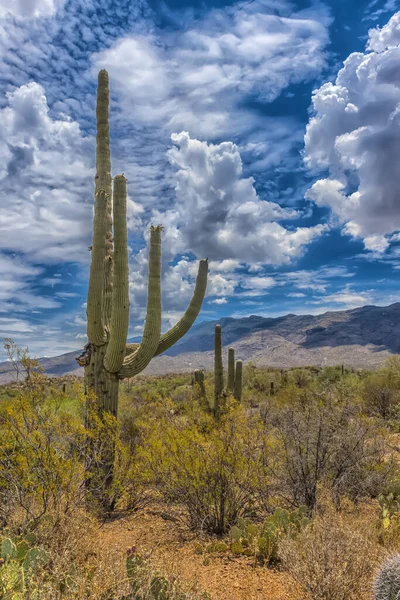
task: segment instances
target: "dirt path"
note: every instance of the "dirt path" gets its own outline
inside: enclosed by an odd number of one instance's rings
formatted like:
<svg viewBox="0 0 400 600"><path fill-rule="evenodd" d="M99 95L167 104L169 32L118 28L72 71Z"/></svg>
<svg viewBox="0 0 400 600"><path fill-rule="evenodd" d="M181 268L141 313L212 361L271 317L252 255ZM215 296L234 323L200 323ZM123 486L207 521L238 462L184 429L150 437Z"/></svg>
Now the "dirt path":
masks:
<svg viewBox="0 0 400 600"><path fill-rule="evenodd" d="M200 589L209 593L213 600L304 600L304 596L285 573L259 566L253 568L251 559L244 557L223 556L212 554L197 554L195 547L196 537L185 528L160 516L162 509L153 507L134 516L127 517L104 525L101 531L102 542L111 549L120 552L124 557L128 547L135 546L138 552L149 557L154 564L177 576L183 581L191 585L195 584Z"/></svg>

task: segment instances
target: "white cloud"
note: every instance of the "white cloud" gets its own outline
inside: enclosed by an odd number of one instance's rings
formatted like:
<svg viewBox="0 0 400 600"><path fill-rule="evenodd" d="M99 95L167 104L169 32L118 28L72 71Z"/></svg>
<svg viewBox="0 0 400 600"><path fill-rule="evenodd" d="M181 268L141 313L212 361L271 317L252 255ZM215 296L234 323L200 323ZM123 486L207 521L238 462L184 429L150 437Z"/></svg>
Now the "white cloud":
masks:
<svg viewBox="0 0 400 600"><path fill-rule="evenodd" d="M44 90L36 83L29 83L7 94L7 106L0 110L1 127L0 136L0 181L2 188L0 223L0 249L29 254L29 260L43 263L71 261L88 262L88 253L83 251L89 240L92 223L92 181L94 149L91 141L82 136L78 123L67 119L50 117Z"/></svg>
<svg viewBox="0 0 400 600"><path fill-rule="evenodd" d="M272 277L266 276L252 277L254 276L249 276L244 278L241 284L245 291L241 292L240 296L253 296L257 297L259 296L263 296L268 293L268 290L276 286L278 282Z"/></svg>
<svg viewBox="0 0 400 600"><path fill-rule="evenodd" d="M93 56L94 68L107 68L117 89L121 104L129 114L132 122L152 123L166 128L169 133L186 128L192 135L216 138L234 131L238 133L254 126L258 118L240 110L239 106L243 97L250 95L262 100L273 101L288 85L310 79L320 72L325 63L324 49L328 41L327 27L329 19L323 6L312 11L294 12L291 6L282 2L280 6L257 0L237 4L233 7L212 10L201 20L197 20L185 31L177 33L163 33L163 37L138 35L131 35L119 40L111 47Z"/></svg>
<svg viewBox="0 0 400 600"><path fill-rule="evenodd" d="M214 261L233 261L279 265L288 263L301 255L305 246L318 237L326 230L326 226L304 227L286 229L278 221L298 217L298 212L281 208L278 204L260 199L255 190L253 177L243 178L241 157L237 146L230 141L214 145L191 138L186 131L172 136L175 146L169 152L170 161L177 169L176 204L162 215L156 210L153 214L153 222L162 222L166 227L164 246L169 255L191 251L199 257L207 256Z"/></svg>
<svg viewBox="0 0 400 600"><path fill-rule="evenodd" d="M325 306L334 305L341 305L337 307L341 309L341 310L354 308L371 304L373 304L373 297L369 291L357 291L352 290L351 286L347 285L343 290L323 297L311 303L316 304L324 304Z"/></svg>
<svg viewBox="0 0 400 600"><path fill-rule="evenodd" d="M0 0L0 18L11 16L23 18L36 18L52 16L56 11L64 2L64 0Z"/></svg>
<svg viewBox="0 0 400 600"><path fill-rule="evenodd" d="M313 100L314 114L308 125L305 140L305 161L310 169L329 169L329 178L320 179L309 190L308 197L321 206L329 206L346 234L364 239L366 248L376 253L383 253L388 245L387 236L400 229L400 212L398 208L398 191L400 183L400 173L397 162L400 151L400 82L398 65L400 58L400 13L396 13L385 27L370 30L366 53L351 53L339 72L335 83L327 83L314 92Z"/></svg>
<svg viewBox="0 0 400 600"><path fill-rule="evenodd" d="M34 291L34 280L41 275L43 269L31 265L23 259L0 252L0 311L8 314L35 309L43 309L56 308L60 306L59 302L53 298L39 294ZM0 338L4 337L0 330Z"/></svg>
<svg viewBox="0 0 400 600"><path fill-rule="evenodd" d="M344 267L328 267L324 266L315 270L301 270L284 273L278 276L278 281L282 284L292 285L297 289L309 290L320 293L324 293L334 279L339 278L349 278L354 276L354 273L350 272ZM298 294L294 293L289 295L296 297L304 296L304 294Z"/></svg>
<svg viewBox="0 0 400 600"><path fill-rule="evenodd" d="M208 302L208 304L215 304L220 305L227 304L227 302L228 302L226 298L222 297L223 298L217 298Z"/></svg>

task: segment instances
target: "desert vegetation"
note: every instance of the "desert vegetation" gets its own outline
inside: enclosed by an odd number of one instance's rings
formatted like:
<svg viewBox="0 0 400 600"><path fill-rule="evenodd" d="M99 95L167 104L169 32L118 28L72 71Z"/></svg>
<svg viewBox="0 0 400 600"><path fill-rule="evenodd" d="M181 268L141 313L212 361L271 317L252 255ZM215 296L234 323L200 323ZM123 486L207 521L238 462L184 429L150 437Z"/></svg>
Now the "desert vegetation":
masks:
<svg viewBox="0 0 400 600"><path fill-rule="evenodd" d="M310 600L399 600L400 502L399 435L400 358L394 356L376 372L346 370L343 366L284 370L259 368L235 359L234 347L228 350L227 372L222 360L222 327L216 324L214 340L214 371L154 378L139 376L154 357L168 349L188 331L199 313L207 286L208 261L201 260L190 306L175 326L161 336L161 226L150 226L147 311L141 344L127 342L129 319L128 252L126 218L127 178L117 174L112 185L108 114L108 73L99 72L97 103L97 138L94 227L87 307L87 345L77 362L86 369L83 380L58 381L43 377L37 361L7 337L3 345L17 377L25 383L0 389L0 597L5 599L116 600L277 599Z"/></svg>
<svg viewBox="0 0 400 600"><path fill-rule="evenodd" d="M339 367L281 370L244 366L242 400L226 391L217 421L214 415L214 372L204 372L204 393L189 374L152 377L141 376L121 384L118 416L98 414L96 401L85 393L84 382L78 379L64 387L63 381L45 379L33 361L25 384L2 386L0 400L0 498L1 544L0 589L3 598L115 599L168 598L258 598L253 590L224 589L200 576L202 570L226 568L233 578L240 568L271 585L271 598L343 600L357 598L390 600L399 586L398 561L389 558L400 550L400 473L398 461L400 418L394 401L382 412L382 395L399 393L400 361L394 357L376 372L349 371ZM157 536L166 525L171 535L176 535L194 570L182 573L176 564L171 573L158 554L136 543L135 528L153 522ZM94 460L112 446L115 457L113 481L92 472L87 453L88 445ZM94 481L101 494L107 493L113 512L106 514L93 491ZM109 543L116 531L122 537L123 545ZM163 551L174 554L173 543L167 541ZM91 427L86 426L89 411Z"/></svg>

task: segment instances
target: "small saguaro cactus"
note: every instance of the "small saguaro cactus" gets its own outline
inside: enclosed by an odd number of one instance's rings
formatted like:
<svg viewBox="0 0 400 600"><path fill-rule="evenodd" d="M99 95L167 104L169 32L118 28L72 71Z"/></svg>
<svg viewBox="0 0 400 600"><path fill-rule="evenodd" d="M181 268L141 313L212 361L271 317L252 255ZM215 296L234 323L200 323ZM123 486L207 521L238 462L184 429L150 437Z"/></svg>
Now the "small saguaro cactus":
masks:
<svg viewBox="0 0 400 600"><path fill-rule="evenodd" d="M204 370L197 369L194 373L194 385L198 385L200 390L200 393L201 397L205 397L206 393L205 384Z"/></svg>
<svg viewBox="0 0 400 600"><path fill-rule="evenodd" d="M215 326L214 375L214 405L213 412L218 419L220 408L220 402L222 397L229 393L233 394L236 399L240 401L242 396L242 361L236 361L235 367L235 351L232 347L228 349L228 378L226 392L224 389L224 379L222 355L222 332L220 324Z"/></svg>
<svg viewBox="0 0 400 600"><path fill-rule="evenodd" d="M220 400L224 390L223 362L222 359L222 331L220 325L215 325L214 352L214 415L218 417Z"/></svg>
<svg viewBox="0 0 400 600"><path fill-rule="evenodd" d="M395 555L386 559L380 567L373 583L373 596L374 600L400 600L400 554L395 554Z"/></svg>
<svg viewBox="0 0 400 600"><path fill-rule="evenodd" d="M236 361L235 378L235 383L234 396L236 400L240 402L242 398L242 370L243 364L241 360Z"/></svg>
<svg viewBox="0 0 400 600"><path fill-rule="evenodd" d="M110 148L109 115L109 79L107 71L103 70L99 73L96 111L97 123L94 227L87 307L87 328L88 342L82 355L77 359L79 364L85 367L85 389L94 393L99 414L110 413L117 417L119 380L129 379L144 370L153 358L167 350L187 332L198 316L206 290L208 269L207 258L200 261L193 297L184 315L173 328L161 336L161 238L163 228L159 225L150 227L147 312L141 344L127 344L129 321L129 282L127 226L126 218L127 204L127 180L123 174L115 176L112 186Z"/></svg>
<svg viewBox="0 0 400 600"><path fill-rule="evenodd" d="M234 348L230 347L228 350L228 377L227 390L230 394L234 392L235 372L235 352Z"/></svg>

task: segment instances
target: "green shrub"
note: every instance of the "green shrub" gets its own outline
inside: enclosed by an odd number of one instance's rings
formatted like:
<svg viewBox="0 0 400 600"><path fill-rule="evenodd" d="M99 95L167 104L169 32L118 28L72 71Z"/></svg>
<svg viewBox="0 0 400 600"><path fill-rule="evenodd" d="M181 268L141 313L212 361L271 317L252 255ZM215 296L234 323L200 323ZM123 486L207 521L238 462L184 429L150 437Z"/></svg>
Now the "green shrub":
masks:
<svg viewBox="0 0 400 600"><path fill-rule="evenodd" d="M340 518L336 515L325 519L317 518L294 538L287 537L281 541L280 552L282 564L298 582L311 600L359 600L368 596L372 574L380 556L378 550L368 539L341 522Z"/></svg>
<svg viewBox="0 0 400 600"><path fill-rule="evenodd" d="M362 416L361 409L351 396L347 398L342 388L336 389L332 387L326 389L311 388L297 391L283 406L277 406L270 416L270 429L268 435L275 437L276 445L273 453L267 448L264 464L265 471L275 483L275 493L296 506L305 505L311 512L315 509L318 498L318 491L322 484L330 490L337 504L342 496L346 495L355 500L367 496L377 496L395 468L394 462L389 459L384 437L378 428Z"/></svg>
<svg viewBox="0 0 400 600"><path fill-rule="evenodd" d="M203 529L213 533L223 534L236 522L239 517L248 514L253 507L257 452L257 426L248 422L243 409L237 408L222 416L218 425L211 417L203 414L201 420L194 422L187 419L165 419L158 422L156 427L151 427L143 452L147 467L155 485L166 501L181 504L186 508L188 525L194 529Z"/></svg>

